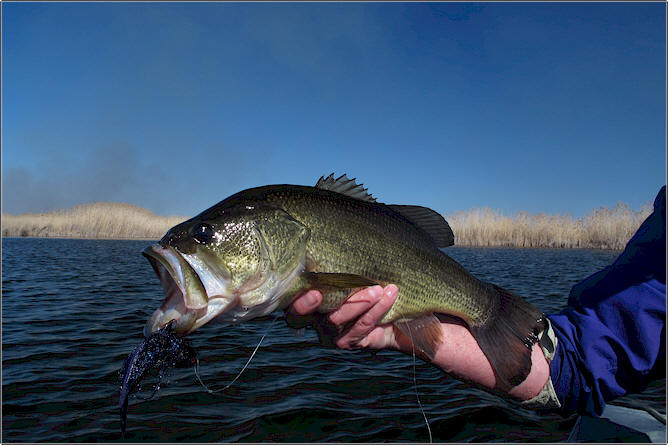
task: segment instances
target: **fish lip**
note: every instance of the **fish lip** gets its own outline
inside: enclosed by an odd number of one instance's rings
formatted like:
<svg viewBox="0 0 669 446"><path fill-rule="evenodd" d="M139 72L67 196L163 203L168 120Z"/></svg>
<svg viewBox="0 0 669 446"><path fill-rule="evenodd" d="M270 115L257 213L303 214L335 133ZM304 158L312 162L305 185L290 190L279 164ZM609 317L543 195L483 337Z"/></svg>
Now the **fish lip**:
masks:
<svg viewBox="0 0 669 446"><path fill-rule="evenodd" d="M180 262L179 258L187 260L179 251L169 245L155 244L144 249L141 254L147 258L162 285L165 297L160 307L154 311L144 327L143 334L147 336L164 327L171 321L175 320L175 331L181 334L186 335L192 332L229 308L236 300L224 295L207 295L207 303L202 306L189 306L185 286L183 267L191 268L201 282L200 274L191 266L190 262ZM203 282L202 287L207 291Z"/></svg>
<svg viewBox="0 0 669 446"><path fill-rule="evenodd" d="M181 292L182 296L185 296L185 292L183 273L178 262L174 262L174 258L177 254L172 251L171 248L158 244L147 247L142 251L142 255L146 257L152 266L162 285L166 286L165 279L171 279ZM163 275L165 271L169 274L167 276Z"/></svg>
<svg viewBox="0 0 669 446"><path fill-rule="evenodd" d="M162 286L165 297L159 308L155 310L145 325L143 335L148 336L152 333L166 326L171 320L175 320L175 331L184 332L188 330L192 324L193 314L193 309L187 306L183 272L177 257L178 255L171 247L157 244L148 247L142 251L142 255L146 257L151 265Z"/></svg>
<svg viewBox="0 0 669 446"><path fill-rule="evenodd" d="M230 298L232 294L228 287L230 283L230 272L225 268L212 263L206 256L199 256L193 253L185 253L177 249L175 249L197 275L207 295L208 299L224 298L225 299Z"/></svg>
<svg viewBox="0 0 669 446"><path fill-rule="evenodd" d="M190 310L206 308L208 296L205 289L199 274L185 260L184 256L176 249L170 246L165 246L158 244L150 247L144 250L143 254L148 258L160 280L166 294L169 294L168 290L173 285L178 286L185 303L186 308ZM193 280L197 281L203 292L199 293L193 290ZM190 280L190 286L186 285Z"/></svg>

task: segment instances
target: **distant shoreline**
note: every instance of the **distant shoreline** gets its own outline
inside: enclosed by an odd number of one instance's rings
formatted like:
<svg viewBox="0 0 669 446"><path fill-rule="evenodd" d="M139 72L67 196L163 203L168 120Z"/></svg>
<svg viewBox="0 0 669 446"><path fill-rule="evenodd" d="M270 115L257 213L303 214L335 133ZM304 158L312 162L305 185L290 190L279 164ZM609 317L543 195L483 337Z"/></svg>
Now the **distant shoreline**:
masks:
<svg viewBox="0 0 669 446"><path fill-rule="evenodd" d="M552 248L622 250L652 209L650 204L645 205L637 212L620 203L612 208L601 207L581 218L557 215L519 213L514 216L504 216L501 212L485 208L454 212L445 216L455 235L455 246L466 247ZM93 203L48 213L15 215L2 214L2 238L49 238L103 240L158 240L173 226L189 218L180 216L157 216L148 210L126 203Z"/></svg>
<svg viewBox="0 0 669 446"><path fill-rule="evenodd" d="M180 216L157 216L150 211L130 204L120 203L93 203L77 206L73 208L38 214L24 214L18 215L2 214L2 237L63 238L157 240L161 238L169 228L188 218Z"/></svg>
<svg viewBox="0 0 669 446"><path fill-rule="evenodd" d="M600 207L580 218L565 215L531 214L520 212L513 216L505 216L499 211L483 208L455 212L445 216L454 232L456 246L497 247L588 249L623 250L629 240L652 211L650 202L637 211L631 209L626 205L619 203L614 208Z"/></svg>
<svg viewBox="0 0 669 446"><path fill-rule="evenodd" d="M98 240L121 241L158 241L160 237L156 238L138 237L106 237L100 236L96 237L74 236L8 236L3 235L2 238L30 239L59 239L82 240Z"/></svg>
<svg viewBox="0 0 669 446"><path fill-rule="evenodd" d="M590 250L613 251L620 251L623 249L582 247L559 247L537 246L524 246L498 245L481 245L457 244L452 246L454 248L473 248L496 249L504 249L508 248L512 249L533 250L540 250L544 249L549 250ZM109 241L136 241L157 242L161 238L147 238L143 237L131 238L92 237L57 236L46 236L42 237L36 236L2 236L3 239L19 239L23 240L36 239L84 240ZM446 250L452 247L447 247Z"/></svg>

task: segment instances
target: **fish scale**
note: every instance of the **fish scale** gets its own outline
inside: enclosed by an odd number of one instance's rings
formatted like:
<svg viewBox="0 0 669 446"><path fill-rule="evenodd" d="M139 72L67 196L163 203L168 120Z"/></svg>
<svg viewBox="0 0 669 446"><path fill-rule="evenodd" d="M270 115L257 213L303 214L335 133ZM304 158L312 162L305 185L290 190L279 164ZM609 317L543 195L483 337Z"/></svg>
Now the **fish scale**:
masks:
<svg viewBox="0 0 669 446"><path fill-rule="evenodd" d="M383 213L383 204L361 202L357 200L323 198L297 187L292 193L266 194L266 201L280 206L292 216L312 230L306 251L315 259L319 272L345 272L375 279L383 283L393 283L399 286L400 292L395 304L383 319L384 323L433 311L465 316L474 323L484 323L487 316L492 309L486 298L490 291L484 284L478 281L438 249L426 236L391 212ZM338 307L345 298L346 294L338 294L339 302L328 302L327 307ZM377 211L372 213L365 209L371 207ZM347 228L342 232L342 220ZM461 270L451 274L452 269Z"/></svg>

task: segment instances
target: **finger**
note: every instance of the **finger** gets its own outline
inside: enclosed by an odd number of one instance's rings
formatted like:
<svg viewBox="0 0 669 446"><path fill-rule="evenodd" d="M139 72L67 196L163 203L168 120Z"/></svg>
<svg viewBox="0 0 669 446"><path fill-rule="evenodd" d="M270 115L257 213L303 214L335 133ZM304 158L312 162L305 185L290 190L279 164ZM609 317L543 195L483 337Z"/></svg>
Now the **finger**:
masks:
<svg viewBox="0 0 669 446"><path fill-rule="evenodd" d="M286 322L288 326L294 329L300 329L312 325L313 321L314 312L318 307L322 301L322 296L320 292L316 290L310 290L296 299L285 311Z"/></svg>
<svg viewBox="0 0 669 446"><path fill-rule="evenodd" d="M310 290L295 300L292 305L292 309L299 315L306 315L314 312L320 305L322 301L322 294L317 290Z"/></svg>
<svg viewBox="0 0 669 446"><path fill-rule="evenodd" d="M383 294L376 304L371 307L367 312L358 319L355 323L337 342L337 346L341 348L354 348L367 346L370 343L363 340L376 328L380 321L392 306L397 298L398 292L397 286L393 285L389 285L383 290Z"/></svg>
<svg viewBox="0 0 669 446"><path fill-rule="evenodd" d="M383 287L378 286L369 287L355 293L347 299L339 309L330 314L329 319L336 326L341 327L350 322L356 319L376 304L383 295Z"/></svg>
<svg viewBox="0 0 669 446"><path fill-rule="evenodd" d="M321 344L326 347L336 347L335 341L339 335L339 329L330 322L326 314L315 313L311 316L314 320L313 325L316 331Z"/></svg>

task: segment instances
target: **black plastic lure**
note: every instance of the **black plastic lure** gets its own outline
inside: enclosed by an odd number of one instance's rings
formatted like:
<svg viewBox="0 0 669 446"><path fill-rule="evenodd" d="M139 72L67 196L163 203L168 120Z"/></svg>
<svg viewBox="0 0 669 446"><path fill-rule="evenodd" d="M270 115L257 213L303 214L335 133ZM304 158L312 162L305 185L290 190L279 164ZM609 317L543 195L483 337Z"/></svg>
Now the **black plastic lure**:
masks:
<svg viewBox="0 0 669 446"><path fill-rule="evenodd" d="M119 402L121 432L125 435L128 401L129 394L134 390L149 371L154 370L158 373L159 383L156 388L160 387L160 381L168 370L175 367L193 365L197 360L196 352L185 339L176 336L173 329L175 321L173 319L161 329L153 333L144 339L125 360L119 374L121 380Z"/></svg>

